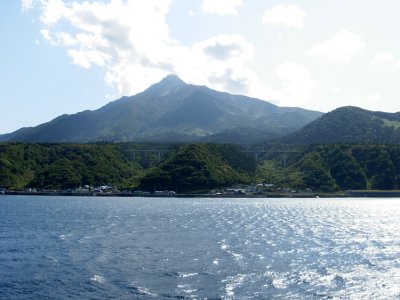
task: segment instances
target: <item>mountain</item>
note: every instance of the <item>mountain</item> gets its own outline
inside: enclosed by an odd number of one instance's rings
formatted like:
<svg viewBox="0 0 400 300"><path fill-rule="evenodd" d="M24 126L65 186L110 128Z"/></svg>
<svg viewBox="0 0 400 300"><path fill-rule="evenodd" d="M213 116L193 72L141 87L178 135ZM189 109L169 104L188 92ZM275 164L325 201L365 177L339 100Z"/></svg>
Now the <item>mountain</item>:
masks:
<svg viewBox="0 0 400 300"><path fill-rule="evenodd" d="M391 144L396 144L400 143L400 112L396 113L389 113L365 110L357 107L348 106L339 108L322 116L299 130L279 139L279 142L293 144L331 144L336 143Z"/></svg>
<svg viewBox="0 0 400 300"><path fill-rule="evenodd" d="M288 107L279 107L268 102L257 99L215 91L206 87L187 84L176 76L170 74L160 82L153 85L143 92L131 97L124 97L93 111L85 111L71 115L62 115L49 122L30 128L23 128L12 133L0 136L0 141L41 142L83 142L106 141L124 141L181 142L200 141L206 137L218 134L230 136L235 129L252 128L262 132L264 136L282 136L298 129L321 116L320 112Z"/></svg>

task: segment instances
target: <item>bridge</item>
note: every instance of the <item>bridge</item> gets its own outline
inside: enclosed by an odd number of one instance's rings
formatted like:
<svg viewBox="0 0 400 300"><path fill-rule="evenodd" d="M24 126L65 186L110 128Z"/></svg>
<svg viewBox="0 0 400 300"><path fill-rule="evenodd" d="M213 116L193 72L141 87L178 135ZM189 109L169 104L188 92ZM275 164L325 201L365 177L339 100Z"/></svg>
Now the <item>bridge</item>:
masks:
<svg viewBox="0 0 400 300"><path fill-rule="evenodd" d="M262 160L262 155L267 154L282 154L283 156L283 164L284 168L286 168L287 162L287 158L288 154L298 153L301 151L285 150L267 150L256 149L252 150L241 150L240 152L244 153L245 154L253 155L256 162ZM134 160L136 160L137 156L139 155L146 154L150 154L154 155L157 159L157 162L160 162L163 156L171 151L172 150L166 149L137 149L133 150L126 150L126 152L131 153Z"/></svg>
<svg viewBox="0 0 400 300"><path fill-rule="evenodd" d="M140 149L136 150L127 150L125 151L132 154L132 157L135 161L138 154L154 154L157 158L157 162L161 161L162 156L169 152L171 150L165 149L156 150L154 149Z"/></svg>

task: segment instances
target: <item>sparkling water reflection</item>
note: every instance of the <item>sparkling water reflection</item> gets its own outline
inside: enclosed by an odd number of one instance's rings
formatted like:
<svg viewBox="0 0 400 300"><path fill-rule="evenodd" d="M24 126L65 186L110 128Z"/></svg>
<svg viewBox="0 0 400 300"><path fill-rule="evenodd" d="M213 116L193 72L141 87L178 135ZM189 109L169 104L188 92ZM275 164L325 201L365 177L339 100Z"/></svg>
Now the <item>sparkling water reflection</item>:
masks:
<svg viewBox="0 0 400 300"><path fill-rule="evenodd" d="M181 199L164 198L23 197L0 196L0 294L4 299L73 298L163 299L226 299L281 298L293 299L334 298L348 299L359 298L387 299L400 297L400 200L374 199Z"/></svg>

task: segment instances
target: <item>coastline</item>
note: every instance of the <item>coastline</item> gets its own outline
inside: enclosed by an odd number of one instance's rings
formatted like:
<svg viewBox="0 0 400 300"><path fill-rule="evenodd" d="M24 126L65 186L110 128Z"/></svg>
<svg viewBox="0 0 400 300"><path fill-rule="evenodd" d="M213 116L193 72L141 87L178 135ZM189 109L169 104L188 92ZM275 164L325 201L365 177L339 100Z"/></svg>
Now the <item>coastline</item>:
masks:
<svg viewBox="0 0 400 300"><path fill-rule="evenodd" d="M361 190L359 191L354 190L340 193L273 193L251 194L185 194L141 193L119 192L115 193L111 192L107 193L85 192L84 193L74 192L59 192L47 191L41 192L13 191L4 191L1 195L41 196L59 196L82 197L134 197L163 198L167 197L172 198L400 198L400 191L383 191L373 190L375 191Z"/></svg>

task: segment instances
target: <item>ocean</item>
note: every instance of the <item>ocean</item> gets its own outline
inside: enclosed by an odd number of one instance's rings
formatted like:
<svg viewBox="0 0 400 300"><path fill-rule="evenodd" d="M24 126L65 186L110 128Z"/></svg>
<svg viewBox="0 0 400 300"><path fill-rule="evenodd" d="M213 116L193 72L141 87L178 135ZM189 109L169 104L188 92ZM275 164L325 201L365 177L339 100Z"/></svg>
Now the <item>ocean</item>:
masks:
<svg viewBox="0 0 400 300"><path fill-rule="evenodd" d="M329 299L400 299L400 199L275 199L125 198L81 197L0 196L0 299L7 299Z"/></svg>

